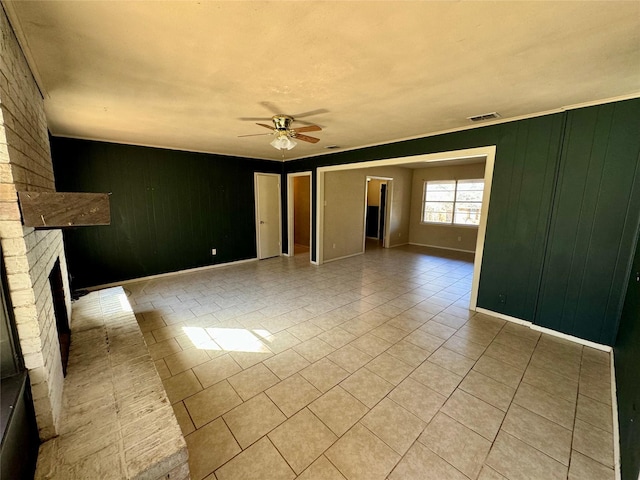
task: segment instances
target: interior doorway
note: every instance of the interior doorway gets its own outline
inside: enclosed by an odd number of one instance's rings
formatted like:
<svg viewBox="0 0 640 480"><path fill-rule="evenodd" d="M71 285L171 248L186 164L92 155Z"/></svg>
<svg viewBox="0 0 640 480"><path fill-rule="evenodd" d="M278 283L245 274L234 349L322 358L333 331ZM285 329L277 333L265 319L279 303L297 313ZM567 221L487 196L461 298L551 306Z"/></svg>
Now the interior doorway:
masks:
<svg viewBox="0 0 640 480"><path fill-rule="evenodd" d="M311 172L300 172L296 173L288 174L287 193L288 217L288 256L300 255L304 255L310 258L311 250Z"/></svg>
<svg viewBox="0 0 640 480"><path fill-rule="evenodd" d="M325 188L325 174L332 171L361 169L373 167L390 166L410 166L417 168L418 164L437 162L442 162L440 165L457 163L485 158L484 183L484 192L474 258L474 268L469 309L476 310L480 276L481 272L484 243L487 225L487 220L495 160L496 148L495 144L489 146L419 155L338 165L317 168L316 220L316 230L315 259L318 264L324 263L324 258ZM387 199L393 198L392 191L387 191Z"/></svg>
<svg viewBox="0 0 640 480"><path fill-rule="evenodd" d="M258 259L263 259L281 255L281 224L280 175L276 174L258 173L254 173L255 188L256 234L257 253Z"/></svg>
<svg viewBox="0 0 640 480"><path fill-rule="evenodd" d="M388 222L388 214L389 194L392 178L382 177L366 176L367 186L365 196L365 230L364 249L377 248L387 248L388 244L386 232L386 226Z"/></svg>

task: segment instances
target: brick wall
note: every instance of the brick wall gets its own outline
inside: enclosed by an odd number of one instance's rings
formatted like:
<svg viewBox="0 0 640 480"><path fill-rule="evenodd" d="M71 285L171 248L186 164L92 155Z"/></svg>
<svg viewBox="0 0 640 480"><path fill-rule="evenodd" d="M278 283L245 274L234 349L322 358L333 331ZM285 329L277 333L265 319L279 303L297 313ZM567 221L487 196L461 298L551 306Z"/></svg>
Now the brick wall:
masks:
<svg viewBox="0 0 640 480"><path fill-rule="evenodd" d="M66 261L64 254L61 230L36 230L22 226L16 191L55 191L54 179L43 99L2 7L0 8L0 239L7 272L8 287L16 321L21 350L29 373L37 421L41 439L45 440L56 435L61 413L63 378L51 290L48 276L56 260L60 260L69 317L71 309Z"/></svg>

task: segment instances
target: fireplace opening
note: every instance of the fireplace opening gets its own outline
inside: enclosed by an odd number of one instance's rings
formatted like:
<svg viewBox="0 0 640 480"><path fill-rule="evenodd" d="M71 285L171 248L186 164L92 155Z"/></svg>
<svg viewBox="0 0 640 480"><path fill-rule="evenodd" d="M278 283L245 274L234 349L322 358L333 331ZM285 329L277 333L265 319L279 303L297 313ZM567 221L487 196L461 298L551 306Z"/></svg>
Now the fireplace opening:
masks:
<svg viewBox="0 0 640 480"><path fill-rule="evenodd" d="M60 261L58 258L49 276L49 281L52 294L53 304L60 347L60 351L62 363L63 374L66 378L67 367L71 338L71 334L67 312L65 298L64 287L60 265Z"/></svg>

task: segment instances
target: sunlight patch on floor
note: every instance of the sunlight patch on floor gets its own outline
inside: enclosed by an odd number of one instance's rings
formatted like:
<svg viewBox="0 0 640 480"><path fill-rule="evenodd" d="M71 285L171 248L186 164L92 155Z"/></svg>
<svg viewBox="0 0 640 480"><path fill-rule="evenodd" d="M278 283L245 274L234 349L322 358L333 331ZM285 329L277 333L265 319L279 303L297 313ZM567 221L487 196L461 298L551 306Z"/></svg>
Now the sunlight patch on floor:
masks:
<svg viewBox="0 0 640 480"><path fill-rule="evenodd" d="M257 353L272 353L265 344L261 342L259 338L250 331L246 329L234 328L212 328L192 327L184 326L183 330L195 347L199 349ZM256 334L265 338L272 336L267 330L255 330Z"/></svg>
<svg viewBox="0 0 640 480"><path fill-rule="evenodd" d="M222 349L208 334L204 328L198 327L183 327L183 330L189 339L193 344L196 348L206 350L216 350L220 351Z"/></svg>
<svg viewBox="0 0 640 480"><path fill-rule="evenodd" d="M133 311L131 306L125 293L121 293L123 294L118 294L118 299L120 303L121 309L124 312L131 312Z"/></svg>

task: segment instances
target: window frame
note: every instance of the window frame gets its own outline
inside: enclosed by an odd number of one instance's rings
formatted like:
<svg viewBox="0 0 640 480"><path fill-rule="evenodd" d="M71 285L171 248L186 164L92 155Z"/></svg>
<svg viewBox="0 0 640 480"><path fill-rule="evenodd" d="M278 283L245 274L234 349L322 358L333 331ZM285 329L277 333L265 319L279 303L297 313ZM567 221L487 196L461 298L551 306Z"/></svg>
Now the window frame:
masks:
<svg viewBox="0 0 640 480"><path fill-rule="evenodd" d="M466 228L479 228L481 222L482 212L482 204L484 200L484 196L485 178L465 178L463 179L455 179L423 180L423 190L421 212L421 218L420 223L424 225L447 226ZM429 182L433 183L440 182L454 182L453 198L452 202L444 201L440 203L452 203L451 218L450 222L431 221L425 220L425 209L427 202L427 191ZM478 224L456 223L455 221L456 203L475 203L479 204L480 210ZM469 182L475 182L482 183L483 187L482 192L482 200L479 202L459 201L457 200L458 192L458 185L460 181ZM437 201L430 201L435 203Z"/></svg>

